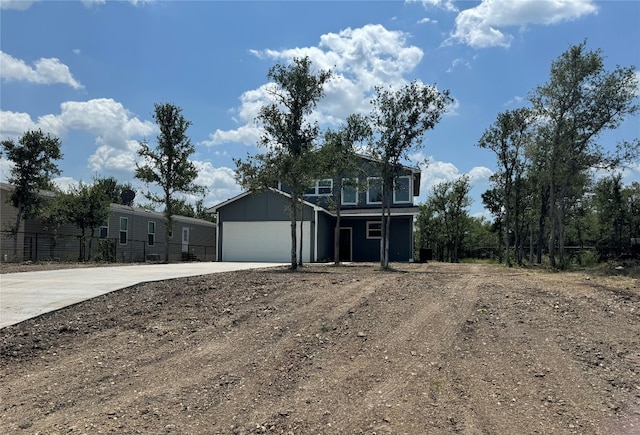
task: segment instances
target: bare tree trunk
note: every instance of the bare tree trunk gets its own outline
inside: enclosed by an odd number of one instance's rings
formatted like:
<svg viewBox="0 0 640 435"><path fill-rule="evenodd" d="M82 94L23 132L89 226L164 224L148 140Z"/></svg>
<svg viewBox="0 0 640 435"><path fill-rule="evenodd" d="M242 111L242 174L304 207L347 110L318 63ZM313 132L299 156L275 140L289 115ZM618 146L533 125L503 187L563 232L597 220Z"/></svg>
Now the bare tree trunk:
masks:
<svg viewBox="0 0 640 435"><path fill-rule="evenodd" d="M89 243L88 255L87 259L90 260L92 259L92 249L93 241L95 233L95 228L92 227L91 229L91 233Z"/></svg>
<svg viewBox="0 0 640 435"><path fill-rule="evenodd" d="M511 223L510 221L511 217L508 202L507 202L505 210L505 265L508 267L512 267L510 256L510 234L511 226L510 228Z"/></svg>
<svg viewBox="0 0 640 435"><path fill-rule="evenodd" d="M557 235L558 241L558 254L559 264L561 269L565 269L566 265L565 263L564 246L565 246L564 239L564 231L566 215L566 205L564 200L563 200L560 207L560 213L558 219L558 231Z"/></svg>
<svg viewBox="0 0 640 435"><path fill-rule="evenodd" d="M533 262L533 256L534 252L533 248L534 228L533 222L530 218L529 224L530 226L529 230L530 230L529 251L529 263L532 264Z"/></svg>
<svg viewBox="0 0 640 435"><path fill-rule="evenodd" d="M295 193L295 188L294 188L291 195L291 266L291 270L297 270L296 245L296 233L297 211L297 197Z"/></svg>
<svg viewBox="0 0 640 435"><path fill-rule="evenodd" d="M549 199L549 217L550 221L549 248L549 257L552 268L556 268L556 241L558 228L558 222L556 198L556 187L555 182L552 174L552 178L550 186Z"/></svg>
<svg viewBox="0 0 640 435"><path fill-rule="evenodd" d="M384 267L385 269L389 267L389 253L390 233L390 229L391 217L390 206L388 206L387 209L387 215L385 225L385 236L386 234L384 248L385 263Z"/></svg>
<svg viewBox="0 0 640 435"><path fill-rule="evenodd" d="M24 213L24 207L22 204L18 204L18 212L16 218L15 226L12 231L13 231L13 262L17 262L18 258L18 235L20 230L20 226L22 221L22 217Z"/></svg>
<svg viewBox="0 0 640 435"><path fill-rule="evenodd" d="M165 217L165 227L166 225L165 234L165 244L164 251L165 263L169 263L169 254L170 236L171 230L172 232L173 220L169 217ZM181 241L183 236L181 233L180 235Z"/></svg>
<svg viewBox="0 0 640 435"><path fill-rule="evenodd" d="M381 268L385 269L384 248L384 242L386 234L386 217L385 208L383 205L382 209L381 220L381 228L380 251L380 264Z"/></svg>
<svg viewBox="0 0 640 435"><path fill-rule="evenodd" d="M84 225L81 230L81 236L79 242L79 254L78 261L80 262L84 262L85 260L85 252L86 248L85 241L85 230Z"/></svg>
<svg viewBox="0 0 640 435"><path fill-rule="evenodd" d="M336 210L336 224L334 230L334 263L336 266L340 264L340 228L341 220L340 207L338 206Z"/></svg>
<svg viewBox="0 0 640 435"><path fill-rule="evenodd" d="M388 255L388 243L389 218L387 214L389 190L387 184L383 179L382 186L382 209L381 230L380 253L380 263L382 269L387 269L389 264Z"/></svg>
<svg viewBox="0 0 640 435"><path fill-rule="evenodd" d="M305 204L301 203L301 216L300 235L298 266L303 266L303 251L304 229L304 205Z"/></svg>

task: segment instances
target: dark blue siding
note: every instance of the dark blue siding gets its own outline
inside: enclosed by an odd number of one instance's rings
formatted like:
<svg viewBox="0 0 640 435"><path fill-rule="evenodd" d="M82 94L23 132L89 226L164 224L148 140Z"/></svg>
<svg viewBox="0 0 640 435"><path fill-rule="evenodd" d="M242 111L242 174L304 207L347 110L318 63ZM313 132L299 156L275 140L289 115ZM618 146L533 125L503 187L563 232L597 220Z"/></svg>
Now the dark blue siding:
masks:
<svg viewBox="0 0 640 435"><path fill-rule="evenodd" d="M380 221L380 217L365 217L361 218L341 218L341 227L352 227L352 255L353 261L374 262L380 260L380 239L367 239L366 228L366 222L373 221ZM413 252L412 229L413 221L411 216L405 217L393 217L391 221L389 255L390 261L405 262L413 258Z"/></svg>

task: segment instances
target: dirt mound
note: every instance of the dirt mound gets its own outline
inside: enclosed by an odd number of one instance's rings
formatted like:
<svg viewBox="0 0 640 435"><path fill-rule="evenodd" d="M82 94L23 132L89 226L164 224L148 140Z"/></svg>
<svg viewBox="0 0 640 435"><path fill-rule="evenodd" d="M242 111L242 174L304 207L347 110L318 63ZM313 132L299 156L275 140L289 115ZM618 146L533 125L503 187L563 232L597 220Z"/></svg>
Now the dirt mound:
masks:
<svg viewBox="0 0 640 435"><path fill-rule="evenodd" d="M252 433L470 433L640 434L640 292L638 280L594 278L579 274L549 274L487 266L431 263L399 265L394 272L381 272L373 264L343 267L311 266L296 274L280 269L233 272L138 285L0 330L0 426L12 433Z"/></svg>

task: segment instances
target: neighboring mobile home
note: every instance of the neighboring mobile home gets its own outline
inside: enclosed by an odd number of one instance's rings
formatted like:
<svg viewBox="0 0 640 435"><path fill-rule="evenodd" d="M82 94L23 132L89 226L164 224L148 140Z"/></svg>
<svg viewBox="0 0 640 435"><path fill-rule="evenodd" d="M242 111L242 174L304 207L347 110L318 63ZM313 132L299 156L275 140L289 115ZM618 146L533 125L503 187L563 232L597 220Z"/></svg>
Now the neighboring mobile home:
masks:
<svg viewBox="0 0 640 435"><path fill-rule="evenodd" d="M164 214L144 209L116 204L110 204L110 216L107 222L95 231L91 247L92 258L100 258L107 261L130 262L141 262L151 260L164 260L165 234ZM48 227L40 220L25 220L21 225L18 235L18 261L35 260L58 260L69 261L78 259L81 231L72 224L66 223L54 229ZM169 249L170 261L216 261L216 225L209 221L181 216L174 216L173 228L170 233ZM13 256L13 238L7 227L15 222L17 210L7 202L12 186L5 183L0 183L0 260L11 261ZM53 192L42 192L43 195L53 196ZM86 237L90 236L87 230Z"/></svg>
<svg viewBox="0 0 640 435"><path fill-rule="evenodd" d="M278 188L272 188L258 193L246 192L210 208L211 212L216 214L218 228L218 261L269 261L288 262L291 258L290 197L287 186L279 185ZM375 173L375 161L360 155L360 174L345 174L342 178L356 179L362 187L344 187L342 193L340 235L340 261L380 261L381 220L381 180ZM330 178L316 180L314 187L306 192L301 203L304 213L297 226L298 250L300 242L300 223L303 222L303 262L329 261L334 257L334 230L336 222L336 208L330 206L330 199L340 183ZM395 186L391 211L390 245L389 249L390 261L413 261L413 223L419 209L414 204L414 197L419 196L420 172L418 168L402 166Z"/></svg>

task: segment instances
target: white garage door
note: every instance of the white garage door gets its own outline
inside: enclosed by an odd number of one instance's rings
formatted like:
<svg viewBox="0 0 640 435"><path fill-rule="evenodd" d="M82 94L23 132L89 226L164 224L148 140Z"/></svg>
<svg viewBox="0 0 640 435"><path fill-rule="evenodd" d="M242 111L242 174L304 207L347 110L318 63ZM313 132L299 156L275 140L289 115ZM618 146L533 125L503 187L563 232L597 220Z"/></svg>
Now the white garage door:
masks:
<svg viewBox="0 0 640 435"><path fill-rule="evenodd" d="M267 222L224 222L222 232L222 261L246 261L269 262L282 262L287 263L291 261L291 232L290 221L269 221ZM304 234L303 247L304 251L303 262L309 262L310 244L310 222L304 222ZM300 221L296 228L298 243L297 251L299 254L299 241Z"/></svg>

